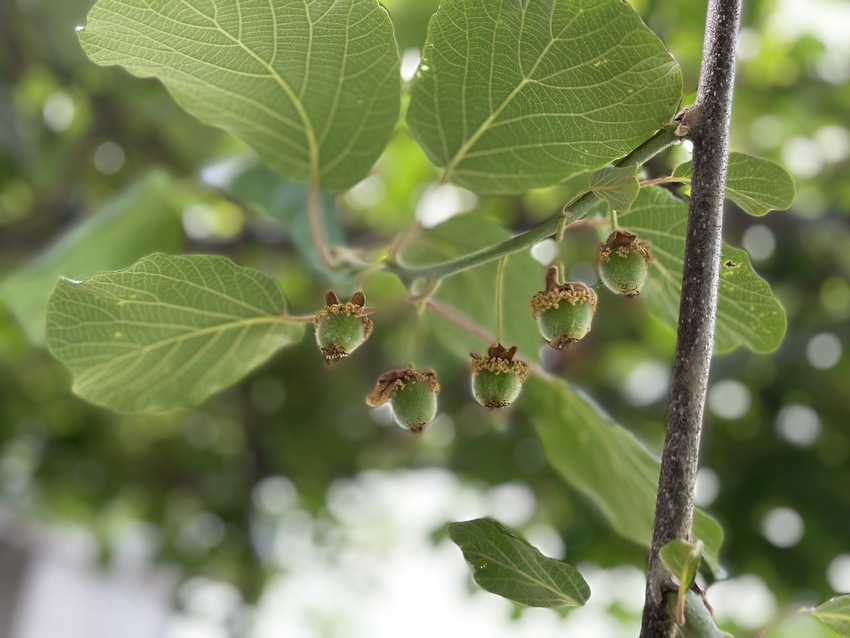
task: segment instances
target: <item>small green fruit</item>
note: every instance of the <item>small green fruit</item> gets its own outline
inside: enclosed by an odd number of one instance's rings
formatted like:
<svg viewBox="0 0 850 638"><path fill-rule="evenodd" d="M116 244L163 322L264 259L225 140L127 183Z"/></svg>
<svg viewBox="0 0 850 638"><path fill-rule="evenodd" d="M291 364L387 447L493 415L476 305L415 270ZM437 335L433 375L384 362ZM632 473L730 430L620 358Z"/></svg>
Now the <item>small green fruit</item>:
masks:
<svg viewBox="0 0 850 638"><path fill-rule="evenodd" d="M528 372L526 364L520 361L514 361L513 358L517 350L515 346L507 349L497 342L488 349L486 358L476 354L470 354L473 360L472 367L472 390L475 398L484 408L493 409L507 407L518 397Z"/></svg>
<svg viewBox="0 0 850 638"><path fill-rule="evenodd" d="M401 426L413 432L421 432L427 424L435 418L437 410L437 394L440 389L434 370L428 369L419 372L411 368L389 371L379 377L375 388L365 401L372 407L379 407L389 402L392 408L395 420Z"/></svg>
<svg viewBox="0 0 850 638"><path fill-rule="evenodd" d="M373 328L373 323L367 315L373 310L365 305L365 294L357 291L348 302L342 304L334 292L329 291L326 296L326 306L314 315L313 320L316 339L328 366L348 356L368 338Z"/></svg>
<svg viewBox="0 0 850 638"><path fill-rule="evenodd" d="M568 348L583 337L590 331L592 320L596 310L597 296L593 289L579 282L558 283L558 268L551 267L547 273L545 290L537 293L531 299L532 315L537 321L540 332L550 345L557 349Z"/></svg>
<svg viewBox="0 0 850 638"><path fill-rule="evenodd" d="M648 273L648 266L652 261L652 255L646 247L646 242L640 241L636 235L622 230L615 230L601 246L599 253L599 263L600 279L608 289L615 293L631 298L638 295L646 281Z"/></svg>

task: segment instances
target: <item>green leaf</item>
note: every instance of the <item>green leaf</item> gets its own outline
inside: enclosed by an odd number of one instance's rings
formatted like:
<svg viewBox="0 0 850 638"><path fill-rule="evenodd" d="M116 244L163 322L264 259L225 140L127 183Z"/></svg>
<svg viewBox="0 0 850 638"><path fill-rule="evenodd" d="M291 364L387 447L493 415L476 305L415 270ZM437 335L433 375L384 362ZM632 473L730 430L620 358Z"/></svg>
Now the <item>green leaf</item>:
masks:
<svg viewBox="0 0 850 638"><path fill-rule="evenodd" d="M822 604L817 606L811 613L839 635L843 638L850 638L850 595L841 595L833 598Z"/></svg>
<svg viewBox="0 0 850 638"><path fill-rule="evenodd" d="M679 624L676 628L676 638L734 638L732 635L718 628L710 611L702 597L693 591L689 590L678 596L672 591L665 594L668 613L675 614L681 610L679 618Z"/></svg>
<svg viewBox="0 0 850 638"><path fill-rule="evenodd" d="M285 298L278 284L264 273L237 265L225 258L210 256L170 256L158 254L144 258L126 270L95 275L81 282L62 278L50 299L47 316L47 342L52 353L74 373L74 391L86 400L125 412L144 412L196 405L215 392L234 383L270 357L279 348L299 340L304 327L284 320Z"/></svg>
<svg viewBox="0 0 850 638"><path fill-rule="evenodd" d="M0 283L0 296L11 310L32 344L42 346L45 342L45 315L49 298L60 276L79 279L98 272L126 267L145 255L159 251L177 251L182 243L183 234L179 216L167 196L172 183L164 173L151 173L135 183L99 212L65 234L47 250Z"/></svg>
<svg viewBox="0 0 850 638"><path fill-rule="evenodd" d="M599 198L605 202L616 211L624 212L629 210L640 192L640 186L635 174L636 174L637 165L623 167L607 167L595 172L591 177L589 189Z"/></svg>
<svg viewBox="0 0 850 638"><path fill-rule="evenodd" d="M422 60L412 83L407 123L433 163L444 168L444 178L479 192L510 193L555 184L580 171L601 168L641 144L672 118L681 95L681 70L664 46L627 3L617 0L525 0L444 0L431 21Z"/></svg>
<svg viewBox="0 0 850 638"><path fill-rule="evenodd" d="M528 301L533 294L545 286L539 265L531 258L529 251L520 251L509 256L506 263L503 285L505 293L503 304L502 343L508 346L516 345L525 360L537 360L541 337L531 317ZM403 255L405 264L416 266L424 266L470 253L474 251L510 239L511 233L491 220L480 215L466 214L457 216L425 232ZM495 303L498 262L494 261L475 268L462 271L445 278L440 284L434 297L439 302L458 310L477 325L494 335L495 329ZM468 357L471 347L470 334L452 322L431 313L431 323L438 338L459 356Z"/></svg>
<svg viewBox="0 0 850 638"><path fill-rule="evenodd" d="M680 625L684 623L686 594L693 584L701 562L704 543L698 539L694 544L681 539L675 539L663 545L659 551L659 556L662 562L679 581L677 612L678 621Z"/></svg>
<svg viewBox="0 0 850 638"><path fill-rule="evenodd" d="M693 583L702 558L703 542L699 540L693 543L680 539L674 539L663 546L659 551L659 555L662 562L679 581L684 590L689 589Z"/></svg>
<svg viewBox="0 0 850 638"><path fill-rule="evenodd" d="M789 174L779 165L767 160L739 153L730 153L729 158L726 189L726 196L737 204L746 212L753 215L763 215L772 210L785 210L791 206L795 193L795 187ZM693 166L691 160L677 167L672 176L683 183L690 184Z"/></svg>
<svg viewBox="0 0 850 638"><path fill-rule="evenodd" d="M747 252L723 244L714 350L721 353L743 345L757 352L768 352L778 348L786 329L786 318L782 308L772 293L768 284L753 271ZM621 225L648 242L654 259L649 269L649 277L642 293L651 312L663 322L675 330L677 326L688 210L688 206L659 187L647 187L642 189L630 212L620 216Z"/></svg>
<svg viewBox="0 0 850 638"><path fill-rule="evenodd" d="M176 2L169 0L99 0L90 11L85 29L79 33L82 46L92 61L102 65L122 65L135 76L159 78L183 108L203 122L228 130L254 148L273 169L292 179L344 191L364 177L385 147L397 121L400 105L400 63L389 16L376 0L314 0L310 2L251 0L223 4L207 0Z"/></svg>
<svg viewBox="0 0 850 638"><path fill-rule="evenodd" d="M524 387L526 410L542 444L549 463L567 482L591 499L600 509L620 535L649 548L651 540L659 469L658 460L628 431L614 422L596 405L561 380L544 380L530 376ZM694 536L704 542L706 560L713 572L718 573L718 554L722 539L722 531L715 520L699 510L694 510Z"/></svg>
<svg viewBox="0 0 850 638"><path fill-rule="evenodd" d="M531 606L553 608L567 606L582 606L590 597L590 588L576 568L561 561L548 557L493 519L476 519L469 521L449 524L449 533L452 540L460 547L467 562L472 566L474 580L486 590L519 603Z"/></svg>

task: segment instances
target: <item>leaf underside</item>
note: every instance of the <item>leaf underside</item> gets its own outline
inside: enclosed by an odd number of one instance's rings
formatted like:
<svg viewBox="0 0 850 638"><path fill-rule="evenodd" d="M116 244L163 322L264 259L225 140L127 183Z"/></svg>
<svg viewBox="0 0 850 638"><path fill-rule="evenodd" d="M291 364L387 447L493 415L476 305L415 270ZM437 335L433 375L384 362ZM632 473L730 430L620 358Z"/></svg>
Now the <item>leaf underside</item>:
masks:
<svg viewBox="0 0 850 638"><path fill-rule="evenodd" d="M622 227L635 233L643 240L648 241L654 260L649 268L649 277L641 295L651 312L664 323L675 330L677 326L688 210L687 205L658 187L644 187L630 211L620 216ZM753 271L747 252L723 244L715 338L715 351L720 352L730 351L739 346L745 346L757 352L768 352L778 348L786 329L786 319L784 311L772 293L768 284Z"/></svg>
<svg viewBox="0 0 850 638"><path fill-rule="evenodd" d="M486 590L525 605L550 608L583 605L590 597L590 588L576 568L564 562L544 556L535 548L493 519L477 519L448 525L450 537L461 549L465 558L472 568L475 581Z"/></svg>
<svg viewBox="0 0 850 638"><path fill-rule="evenodd" d="M382 152L396 124L400 106L400 62L389 16L376 0L240 0L225 3L212 0L99 0L90 11L85 28L78 36L90 59L101 65L120 65L136 76L159 78L183 108L203 122L228 130L256 150L264 161L284 176L301 182L315 182L329 189L345 190L364 177Z"/></svg>
<svg viewBox="0 0 850 638"><path fill-rule="evenodd" d="M786 210L793 203L795 188L790 175L780 166L771 161L739 153L730 153L726 185L726 196L737 204L747 213L758 216L763 215L772 210ZM690 161L677 167L671 175L686 183L690 183L694 163Z"/></svg>
<svg viewBox="0 0 850 638"><path fill-rule="evenodd" d="M74 373L74 391L86 400L125 412L143 412L196 405L218 390L236 382L282 347L298 340L303 332L302 326L282 321L285 305L284 294L275 281L263 273L236 265L225 258L210 256L170 256L159 254L144 258L126 270L95 275L81 282L61 279L49 301L47 317L47 341L52 354Z"/></svg>
<svg viewBox="0 0 850 638"><path fill-rule="evenodd" d="M591 400L560 380L544 381L531 376L524 386L525 408L539 437L550 465L570 484L594 502L621 536L647 547L651 540L660 463L631 433L611 420ZM718 572L718 555L723 532L715 520L697 508L694 513L694 536L704 542L704 557L714 573Z"/></svg>
<svg viewBox="0 0 850 638"><path fill-rule="evenodd" d="M433 163L445 169L444 178L479 192L498 193L517 192L558 183L574 173L599 168L631 151L672 118L681 95L681 71L674 59L628 4L618 0L444 0L430 23L422 60L412 84L407 123Z"/></svg>
<svg viewBox="0 0 850 638"><path fill-rule="evenodd" d="M835 597L824 603L816 607L811 613L839 635L842 638L850 638L850 595L844 595Z"/></svg>

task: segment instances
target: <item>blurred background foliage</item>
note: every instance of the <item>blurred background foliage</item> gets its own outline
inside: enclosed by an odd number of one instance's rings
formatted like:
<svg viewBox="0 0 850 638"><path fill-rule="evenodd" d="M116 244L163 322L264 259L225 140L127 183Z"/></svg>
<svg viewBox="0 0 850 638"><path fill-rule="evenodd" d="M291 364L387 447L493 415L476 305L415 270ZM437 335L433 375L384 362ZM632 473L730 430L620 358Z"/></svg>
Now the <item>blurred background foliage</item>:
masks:
<svg viewBox="0 0 850 638"><path fill-rule="evenodd" d="M279 566L269 557L263 534L295 485L299 506L333 527L324 499L333 480L367 470L441 466L474 485L525 481L539 501L533 520L551 525L562 535L571 562L644 565L644 550L614 536L596 509L551 472L523 414L536 408L526 402L505 414L487 414L470 399L467 362L433 339L394 277L372 272L365 282L378 330L362 350L339 367L326 370L311 338L281 353L238 386L219 394L196 410L141 417L122 416L88 405L71 395L69 374L41 348L32 344L13 314L11 289L0 302L0 503L26 519L86 526L102 541L104 558L129 525L143 530L154 555L192 574L230 581L252 601ZM756 270L770 283L788 312L789 330L779 351L763 356L740 350L715 360L708 401L699 502L722 522L726 535L722 558L729 574L756 573L781 602L825 600L840 587L834 560L850 551L850 430L850 360L845 351L850 332L850 43L845 35L850 9L846 3L755 0L745 3L730 147L782 163L793 174L799 193L792 209L755 219L728 205L725 240L750 251ZM328 286L348 295L357 282L324 271L310 247L301 204L304 192L252 163L236 140L200 124L178 108L159 84L87 62L73 30L84 21L92 0L8 0L0 4L0 278L20 270L51 245L157 169L169 177L159 205L183 231L176 250L222 254L275 275L284 286L295 314L316 311ZM410 224L470 210L517 231L556 213L576 189L574 183L517 197L483 198L435 183L436 173L402 125L372 176L328 206L329 236L375 258ZM660 449L675 335L645 314L640 303L603 296L591 336L561 357L544 350L544 363L587 393L653 450ZM363 403L373 380L387 368L405 365L412 346L420 352L418 363L438 369L443 387L437 433L421 439L393 426ZM704 20L704 5L663 0L633 0L633 4L684 67L686 102L696 89ZM408 74L412 73L436 0L387 0ZM585 227L569 234L559 252L573 276L592 281L597 231ZM664 175L688 154L680 147L646 167L653 176ZM527 301L506 291L506 303L525 307ZM470 335L468 351L486 347Z"/></svg>

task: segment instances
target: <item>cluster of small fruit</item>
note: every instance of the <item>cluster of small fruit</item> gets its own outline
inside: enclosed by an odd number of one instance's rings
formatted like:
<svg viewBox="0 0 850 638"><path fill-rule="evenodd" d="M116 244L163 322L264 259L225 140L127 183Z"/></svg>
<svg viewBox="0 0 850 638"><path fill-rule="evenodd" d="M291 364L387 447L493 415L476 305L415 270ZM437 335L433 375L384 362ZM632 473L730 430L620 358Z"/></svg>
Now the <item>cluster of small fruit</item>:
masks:
<svg viewBox="0 0 850 638"><path fill-rule="evenodd" d="M530 299L531 310L542 335L553 348L564 349L581 339L589 332L597 303L597 296L594 289L580 282L559 282L559 268L552 267L547 271L545 288ZM440 388L435 371L429 368L421 371L409 368L385 372L365 401L373 408L390 403L396 422L414 432L420 432L437 414L437 394ZM367 306L364 292L358 290L348 302L341 302L335 293L327 292L325 307L313 316L316 339L327 364L331 365L348 356L366 340L372 332L373 324L368 315L374 310ZM515 359L516 347L506 348L497 342L489 348L485 356L472 353L472 391L476 400L487 409L505 408L516 399L528 374L528 365ZM611 291L631 298L638 295L646 280L652 257L644 242L625 230L615 230L601 246L599 252L600 279Z"/></svg>

